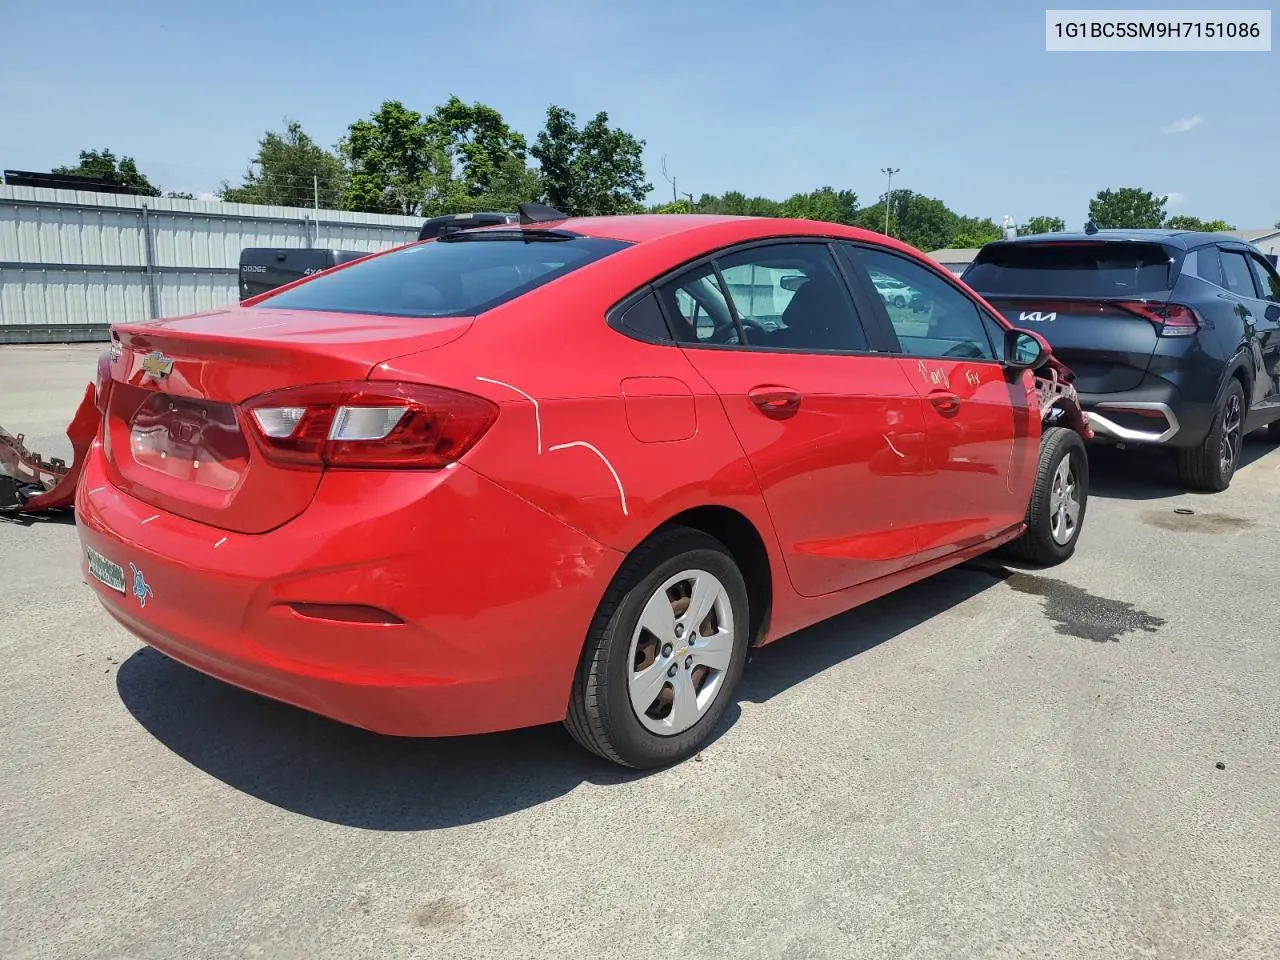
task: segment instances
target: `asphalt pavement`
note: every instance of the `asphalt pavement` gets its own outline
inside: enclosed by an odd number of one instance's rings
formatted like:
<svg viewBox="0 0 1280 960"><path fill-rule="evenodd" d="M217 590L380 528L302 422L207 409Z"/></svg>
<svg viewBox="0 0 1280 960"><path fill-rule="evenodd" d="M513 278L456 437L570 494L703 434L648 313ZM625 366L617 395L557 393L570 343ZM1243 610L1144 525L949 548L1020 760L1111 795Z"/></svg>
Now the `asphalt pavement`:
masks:
<svg viewBox="0 0 1280 960"><path fill-rule="evenodd" d="M79 575L76 529L64 519L0 525L0 958L96 958L360 958L732 957L737 958L1274 958L1280 955L1280 451L1254 437L1232 489L1213 497L1180 491L1161 458L1098 455L1082 544L1069 564L1046 571L1017 570L990 560L953 570L755 653L725 728L698 760L646 776L616 769L581 752L558 726L439 742L384 739L221 685L146 648L109 619ZM0 424L52 452L70 453L59 432L74 411L100 346L0 348Z"/></svg>

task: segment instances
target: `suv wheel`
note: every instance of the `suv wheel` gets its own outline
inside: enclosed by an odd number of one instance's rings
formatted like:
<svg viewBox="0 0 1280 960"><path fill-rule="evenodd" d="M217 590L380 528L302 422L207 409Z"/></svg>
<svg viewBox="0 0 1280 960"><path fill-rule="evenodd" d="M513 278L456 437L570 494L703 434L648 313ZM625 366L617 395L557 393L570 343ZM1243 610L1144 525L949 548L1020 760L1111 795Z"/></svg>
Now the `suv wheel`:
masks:
<svg viewBox="0 0 1280 960"><path fill-rule="evenodd" d="M1089 464L1084 442L1074 430L1060 427L1048 427L1042 433L1036 478L1026 517L1026 530L1022 536L1009 544L1009 552L1019 559L1037 564L1052 565L1062 563L1073 554L1083 525L1089 489Z"/></svg>
<svg viewBox="0 0 1280 960"><path fill-rule="evenodd" d="M1211 428L1205 439L1198 447L1178 450L1178 473L1183 482L1191 488L1208 492L1219 492L1228 488L1238 465L1244 436L1245 404L1244 390L1239 381L1233 377L1216 405Z"/></svg>
<svg viewBox="0 0 1280 960"><path fill-rule="evenodd" d="M634 550L622 566L605 595L590 628L571 693L565 727L583 747L619 765L644 769L678 762L697 752L708 740L731 702L746 661L749 623L746 584L729 551L717 539L686 527L672 527L660 530Z"/></svg>

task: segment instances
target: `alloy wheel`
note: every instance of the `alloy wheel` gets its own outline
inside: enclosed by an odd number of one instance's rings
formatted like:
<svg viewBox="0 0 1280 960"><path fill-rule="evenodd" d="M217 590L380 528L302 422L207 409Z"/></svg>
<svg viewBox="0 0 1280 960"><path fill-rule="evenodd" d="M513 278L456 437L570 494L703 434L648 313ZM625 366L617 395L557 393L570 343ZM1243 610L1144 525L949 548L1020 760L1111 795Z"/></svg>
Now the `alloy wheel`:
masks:
<svg viewBox="0 0 1280 960"><path fill-rule="evenodd" d="M1230 474L1234 469L1241 448L1242 404L1239 396L1233 393L1228 400L1223 416L1219 455L1221 468L1224 475Z"/></svg>
<svg viewBox="0 0 1280 960"><path fill-rule="evenodd" d="M1070 456L1065 456L1058 465L1053 478L1050 496L1050 518L1051 534L1055 542L1062 545L1069 543L1077 530L1080 512L1080 501L1077 481Z"/></svg>
<svg viewBox="0 0 1280 960"><path fill-rule="evenodd" d="M628 691L634 713L647 730L660 736L674 736L691 728L704 716L720 692L733 655L735 626L729 596L721 580L705 570L687 569L667 579L652 595L643 609L630 644L628 660Z"/></svg>

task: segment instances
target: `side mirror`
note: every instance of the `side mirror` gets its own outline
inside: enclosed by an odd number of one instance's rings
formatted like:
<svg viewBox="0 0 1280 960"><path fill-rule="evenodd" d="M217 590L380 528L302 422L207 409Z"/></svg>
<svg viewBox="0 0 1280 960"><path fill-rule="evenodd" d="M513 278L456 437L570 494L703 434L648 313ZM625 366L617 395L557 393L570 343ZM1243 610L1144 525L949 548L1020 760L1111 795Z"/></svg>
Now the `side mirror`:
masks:
<svg viewBox="0 0 1280 960"><path fill-rule="evenodd" d="M803 284L808 280L808 277L803 275L784 275L779 281L782 289L792 292L798 291Z"/></svg>
<svg viewBox="0 0 1280 960"><path fill-rule="evenodd" d="M1004 362L1007 366L1019 369L1034 369L1042 365L1051 356L1051 348L1047 341L1037 333L1015 329L1006 331L1004 349L1005 353Z"/></svg>

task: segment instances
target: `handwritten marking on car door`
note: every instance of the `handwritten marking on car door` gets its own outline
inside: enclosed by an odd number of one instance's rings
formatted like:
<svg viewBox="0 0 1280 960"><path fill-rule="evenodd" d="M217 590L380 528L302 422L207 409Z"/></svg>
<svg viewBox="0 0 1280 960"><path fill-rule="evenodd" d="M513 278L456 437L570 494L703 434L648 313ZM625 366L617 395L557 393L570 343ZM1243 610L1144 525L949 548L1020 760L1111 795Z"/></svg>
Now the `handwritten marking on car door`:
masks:
<svg viewBox="0 0 1280 960"><path fill-rule="evenodd" d="M527 399L532 403L534 411L536 435L537 453L542 454L542 447L540 413L538 401L526 392L511 384L483 376L476 376L477 381L485 382L506 388L519 394Z"/></svg>
<svg viewBox="0 0 1280 960"><path fill-rule="evenodd" d="M625 492L618 473L605 455L593 445L584 441L573 441L551 446L548 452L553 452L574 447L580 447L585 448L594 453L605 465L611 474L616 484L620 498L622 513L628 516L628 510Z"/></svg>

